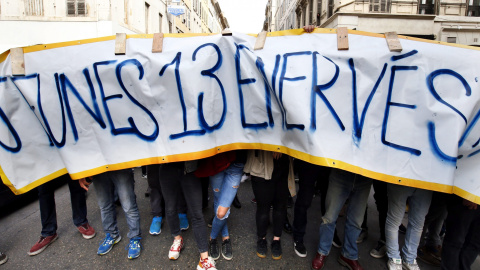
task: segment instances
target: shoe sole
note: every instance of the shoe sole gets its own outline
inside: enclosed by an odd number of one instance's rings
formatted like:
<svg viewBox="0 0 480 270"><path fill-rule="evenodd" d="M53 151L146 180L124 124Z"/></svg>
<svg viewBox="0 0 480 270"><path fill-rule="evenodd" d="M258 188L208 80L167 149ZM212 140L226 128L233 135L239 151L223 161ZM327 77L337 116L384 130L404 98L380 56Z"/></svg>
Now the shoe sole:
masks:
<svg viewBox="0 0 480 270"><path fill-rule="evenodd" d="M149 231L150 234L153 235L159 235L161 232L162 231L156 232Z"/></svg>
<svg viewBox="0 0 480 270"><path fill-rule="evenodd" d="M140 253L134 257L127 256L128 258L128 259L132 260L138 258L140 255Z"/></svg>
<svg viewBox="0 0 480 270"><path fill-rule="evenodd" d="M277 257L276 258L273 254L272 257L274 260L280 260L282 257L282 255L281 255Z"/></svg>
<svg viewBox="0 0 480 270"><path fill-rule="evenodd" d="M350 270L353 270L349 264L344 261L339 258L341 257L338 257L337 260L340 264L346 267Z"/></svg>
<svg viewBox="0 0 480 270"><path fill-rule="evenodd" d="M374 258L380 259L384 257L385 257L386 254L379 256L381 255L376 255L371 252L370 251L370 256L372 256Z"/></svg>
<svg viewBox="0 0 480 270"><path fill-rule="evenodd" d="M225 256L222 252L222 256L224 259L229 261L233 259L233 255L230 257Z"/></svg>
<svg viewBox="0 0 480 270"><path fill-rule="evenodd" d="M303 254L299 252L294 248L294 250L297 256L302 257L300 258L304 258L307 257L307 253Z"/></svg>
<svg viewBox="0 0 480 270"><path fill-rule="evenodd" d="M257 256L263 259L264 258L266 258L266 254L261 254L257 252L256 251Z"/></svg>
<svg viewBox="0 0 480 270"><path fill-rule="evenodd" d="M181 231L185 231L189 229L189 226L185 227L187 228L180 228Z"/></svg>
<svg viewBox="0 0 480 270"><path fill-rule="evenodd" d="M336 244L338 243L333 242L332 241L332 245L337 248L341 248L343 246L341 245Z"/></svg>
<svg viewBox="0 0 480 270"><path fill-rule="evenodd" d="M114 245L120 242L122 238L120 234L118 238L118 239L114 241L110 248L106 251L102 253L98 253L97 251L97 254L101 256L104 255L105 255L111 251Z"/></svg>
<svg viewBox="0 0 480 270"><path fill-rule="evenodd" d="M83 238L86 239L91 239L96 236L96 232L95 231L92 235L88 235L82 234Z"/></svg>
<svg viewBox="0 0 480 270"><path fill-rule="evenodd" d="M58 234L49 244L38 250L34 252L28 252L28 255L33 256L37 255L43 251L56 240L57 240L58 236Z"/></svg>
<svg viewBox="0 0 480 270"><path fill-rule="evenodd" d="M173 257L169 257L170 260L177 260L179 258L180 254L180 252L185 248L185 244L180 250L179 255L177 258Z"/></svg>
<svg viewBox="0 0 480 270"><path fill-rule="evenodd" d="M8 257L5 257L4 259L0 261L0 265L1 265L7 262L8 261Z"/></svg>

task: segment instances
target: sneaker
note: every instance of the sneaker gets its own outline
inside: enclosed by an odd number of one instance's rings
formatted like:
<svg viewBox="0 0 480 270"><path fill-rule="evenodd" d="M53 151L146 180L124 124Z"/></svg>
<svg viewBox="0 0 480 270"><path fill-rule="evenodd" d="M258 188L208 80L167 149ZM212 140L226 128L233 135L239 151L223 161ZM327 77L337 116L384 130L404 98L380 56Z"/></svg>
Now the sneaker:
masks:
<svg viewBox="0 0 480 270"><path fill-rule="evenodd" d="M52 243L57 239L57 234L55 233L54 235L45 237L41 236L37 243L32 247L28 253L28 255L32 256L36 255L40 253L44 250Z"/></svg>
<svg viewBox="0 0 480 270"><path fill-rule="evenodd" d="M232 260L233 256L232 250L231 241L230 239L226 239L222 241L222 248L221 250L223 258L227 260Z"/></svg>
<svg viewBox="0 0 480 270"><path fill-rule="evenodd" d="M209 248L208 252L210 257L215 260L218 260L220 257L220 253L218 247L217 240L215 239L211 239L209 242Z"/></svg>
<svg viewBox="0 0 480 270"><path fill-rule="evenodd" d="M267 248L267 243L266 239L259 239L257 242L257 246L256 253L258 257L262 258L266 258Z"/></svg>
<svg viewBox="0 0 480 270"><path fill-rule="evenodd" d="M383 258L386 254L386 246L384 241L380 240L379 242L378 240L377 246L370 251L370 255L375 258Z"/></svg>
<svg viewBox="0 0 480 270"><path fill-rule="evenodd" d="M180 251L183 249L184 245L183 239L181 236L179 240L174 240L172 245L169 251L169 255L168 256L170 260L177 260L180 254Z"/></svg>
<svg viewBox="0 0 480 270"><path fill-rule="evenodd" d="M293 230L292 226L291 225L288 220L288 218L284 224L283 229L286 233L291 234L292 234Z"/></svg>
<svg viewBox="0 0 480 270"><path fill-rule="evenodd" d="M110 233L107 233L106 236L103 241L100 245L97 252L98 255L104 255L108 253L113 247L113 245L114 245L121 241L121 237L119 234L116 238L112 237Z"/></svg>
<svg viewBox="0 0 480 270"><path fill-rule="evenodd" d="M84 224L77 227L78 231L82 234L83 238L87 239L91 239L91 238L95 237L96 233L93 227L90 226L88 222Z"/></svg>
<svg viewBox="0 0 480 270"><path fill-rule="evenodd" d="M335 246L337 248L341 248L343 244L338 236L336 232L335 231L334 237L332 242L333 246Z"/></svg>
<svg viewBox="0 0 480 270"><path fill-rule="evenodd" d="M241 183L242 183L250 179L250 175L244 174L243 174L241 179Z"/></svg>
<svg viewBox="0 0 480 270"><path fill-rule="evenodd" d="M212 257L208 257L204 259L200 259L199 263L197 266L197 270L216 270L215 263L215 262Z"/></svg>
<svg viewBox="0 0 480 270"><path fill-rule="evenodd" d="M212 228L213 224L212 226L214 218L214 217L213 215L212 217L209 221L207 225L209 228Z"/></svg>
<svg viewBox="0 0 480 270"><path fill-rule="evenodd" d="M162 217L158 216L154 216L156 217L153 217L149 232L152 235L159 235L161 233Z"/></svg>
<svg viewBox="0 0 480 270"><path fill-rule="evenodd" d="M147 174L142 174L142 178L146 179L147 178Z"/></svg>
<svg viewBox="0 0 480 270"><path fill-rule="evenodd" d="M403 234L405 234L407 229L406 228L403 224L400 224L399 228L399 232Z"/></svg>
<svg viewBox="0 0 480 270"><path fill-rule="evenodd" d="M255 204L257 203L256 198L254 198L250 201Z"/></svg>
<svg viewBox="0 0 480 270"><path fill-rule="evenodd" d="M1 265L7 262L8 258L9 257L5 254L1 252L0 253L0 265Z"/></svg>
<svg viewBox="0 0 480 270"><path fill-rule="evenodd" d="M441 260L437 259L429 249L425 246L418 248L417 253L417 258L426 263L432 265L437 266L441 266Z"/></svg>
<svg viewBox="0 0 480 270"><path fill-rule="evenodd" d="M387 265L388 270L402 270L402 260L400 259L395 259L389 258Z"/></svg>
<svg viewBox="0 0 480 270"><path fill-rule="evenodd" d="M294 248L295 252L298 256L303 258L307 256L307 252L306 248L302 242L296 241L298 242L294 242Z"/></svg>
<svg viewBox="0 0 480 270"><path fill-rule="evenodd" d="M359 236L356 241L357 244L362 243L368 236L368 229L364 228L362 228L362 230Z"/></svg>
<svg viewBox="0 0 480 270"><path fill-rule="evenodd" d="M412 263L408 263L404 260L402 260L402 263L403 269L408 270L420 270L419 266L418 265L416 260L412 260L414 261Z"/></svg>
<svg viewBox="0 0 480 270"><path fill-rule="evenodd" d="M138 237L133 237L135 238L131 238L129 243L128 250L128 259L134 259L140 256L141 248L140 239L142 238Z"/></svg>
<svg viewBox="0 0 480 270"><path fill-rule="evenodd" d="M275 260L280 260L282 258L282 254L281 241L279 240L273 240L271 244L272 258Z"/></svg>
<svg viewBox="0 0 480 270"><path fill-rule="evenodd" d="M187 214L183 213L179 213L181 214L178 214L180 222L180 227L181 231L185 231L188 230L189 226L189 223L187 218Z"/></svg>

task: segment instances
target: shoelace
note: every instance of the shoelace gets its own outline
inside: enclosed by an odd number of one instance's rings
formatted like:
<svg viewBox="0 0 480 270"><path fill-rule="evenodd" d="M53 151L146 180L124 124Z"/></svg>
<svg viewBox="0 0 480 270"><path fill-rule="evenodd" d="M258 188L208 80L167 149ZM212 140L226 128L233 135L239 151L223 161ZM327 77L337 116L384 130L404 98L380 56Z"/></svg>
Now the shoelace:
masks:
<svg viewBox="0 0 480 270"><path fill-rule="evenodd" d="M173 251L180 251L181 241L183 240L174 240L174 242L170 250Z"/></svg>
<svg viewBox="0 0 480 270"><path fill-rule="evenodd" d="M213 260L209 260L211 259L207 257L208 258L206 258L202 260L202 264L204 267L204 269L208 269L216 266L215 265L215 264Z"/></svg>
<svg viewBox="0 0 480 270"><path fill-rule="evenodd" d="M141 249L140 239L131 239L129 245L129 247L127 248L135 250L137 249Z"/></svg>

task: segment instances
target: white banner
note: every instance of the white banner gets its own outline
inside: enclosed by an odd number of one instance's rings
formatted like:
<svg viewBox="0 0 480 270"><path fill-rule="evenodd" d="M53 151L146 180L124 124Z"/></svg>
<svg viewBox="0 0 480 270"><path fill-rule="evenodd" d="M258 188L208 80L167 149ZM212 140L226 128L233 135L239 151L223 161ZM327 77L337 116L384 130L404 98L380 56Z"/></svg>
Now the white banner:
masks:
<svg viewBox="0 0 480 270"><path fill-rule="evenodd" d="M114 55L114 37L24 48L26 76L11 76L10 55L5 54L0 65L0 119L0 162L3 181L19 194L64 173L69 173L75 179L111 170L149 164L202 158L233 149L262 149L282 152L313 163L347 170L384 181L457 194L480 204L479 158L480 126L476 125L480 114L480 52L478 48L401 38L403 52L390 52L382 35L350 31L348 51L338 51L335 30L318 29L312 34L302 34L303 30L269 33L263 50L253 51L256 37L237 33L232 36L212 35L165 35L162 53L152 53L152 37L128 36L126 55Z"/></svg>

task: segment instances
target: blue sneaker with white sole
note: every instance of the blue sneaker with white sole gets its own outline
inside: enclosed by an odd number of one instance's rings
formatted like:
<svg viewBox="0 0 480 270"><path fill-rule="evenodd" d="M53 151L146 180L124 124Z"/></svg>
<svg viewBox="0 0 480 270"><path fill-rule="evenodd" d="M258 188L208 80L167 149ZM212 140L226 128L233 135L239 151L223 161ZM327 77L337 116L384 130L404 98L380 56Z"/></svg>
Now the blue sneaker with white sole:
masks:
<svg viewBox="0 0 480 270"><path fill-rule="evenodd" d="M140 256L141 248L140 239L142 238L138 237L133 237L135 238L131 238L130 241L128 248L128 259L134 259Z"/></svg>
<svg viewBox="0 0 480 270"><path fill-rule="evenodd" d="M113 248L113 244L114 245L121 241L121 237L119 234L116 238L112 237L110 233L107 233L106 236L100 245L97 252L98 255L104 255L108 253Z"/></svg>
<svg viewBox="0 0 480 270"><path fill-rule="evenodd" d="M156 216L152 219L152 221L149 232L152 235L159 235L161 232L162 217Z"/></svg>
<svg viewBox="0 0 480 270"><path fill-rule="evenodd" d="M187 218L187 214L181 213L179 214L178 214L180 222L180 229L183 231L187 230L189 227L189 223Z"/></svg>

